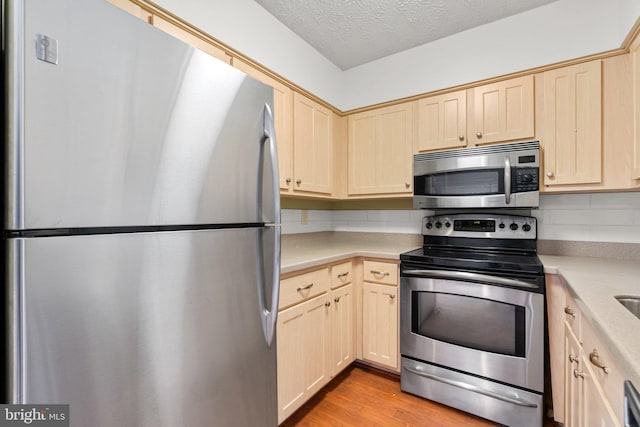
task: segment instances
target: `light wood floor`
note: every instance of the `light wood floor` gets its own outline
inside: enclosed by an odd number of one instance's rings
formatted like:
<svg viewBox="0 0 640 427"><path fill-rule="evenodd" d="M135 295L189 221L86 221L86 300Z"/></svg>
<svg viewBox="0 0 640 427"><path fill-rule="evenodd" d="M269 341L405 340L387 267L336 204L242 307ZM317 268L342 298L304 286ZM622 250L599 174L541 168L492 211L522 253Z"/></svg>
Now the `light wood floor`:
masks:
<svg viewBox="0 0 640 427"><path fill-rule="evenodd" d="M496 426L497 424L401 391L399 378L359 365L352 365L337 377L281 425L281 427L323 427L327 426L380 427L400 426L409 427L443 427L454 426L459 427ZM552 423L545 423L545 427L552 426Z"/></svg>

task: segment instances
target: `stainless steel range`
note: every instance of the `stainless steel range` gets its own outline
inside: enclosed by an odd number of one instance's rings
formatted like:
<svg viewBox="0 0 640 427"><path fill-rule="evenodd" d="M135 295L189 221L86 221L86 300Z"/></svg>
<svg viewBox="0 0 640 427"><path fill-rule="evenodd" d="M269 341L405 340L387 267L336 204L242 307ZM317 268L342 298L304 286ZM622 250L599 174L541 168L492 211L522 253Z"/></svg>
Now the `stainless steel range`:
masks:
<svg viewBox="0 0 640 427"><path fill-rule="evenodd" d="M509 426L541 426L543 418L544 360L544 278L543 267L536 255L536 219L532 217L482 213L478 214L452 214L424 218L422 230L424 237L424 247L401 255L400 348L402 356L401 386L403 390Z"/></svg>

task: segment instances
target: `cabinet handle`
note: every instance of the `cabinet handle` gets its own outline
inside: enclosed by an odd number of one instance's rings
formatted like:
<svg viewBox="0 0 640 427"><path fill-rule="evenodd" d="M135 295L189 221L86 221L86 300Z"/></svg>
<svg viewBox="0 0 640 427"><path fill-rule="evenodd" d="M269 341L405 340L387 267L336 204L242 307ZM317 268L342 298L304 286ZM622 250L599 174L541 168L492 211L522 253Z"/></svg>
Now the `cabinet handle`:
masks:
<svg viewBox="0 0 640 427"><path fill-rule="evenodd" d="M370 270L370 271L373 275L384 276L388 276L391 274L388 272L378 271L374 270Z"/></svg>
<svg viewBox="0 0 640 427"><path fill-rule="evenodd" d="M305 291L310 289L312 288L314 284L312 283L311 283L304 287L301 287L297 288L297 292Z"/></svg>
<svg viewBox="0 0 640 427"><path fill-rule="evenodd" d="M584 373L581 371L576 370L578 369L574 369L573 374L575 378L584 378Z"/></svg>
<svg viewBox="0 0 640 427"><path fill-rule="evenodd" d="M299 185L303 182L302 181L301 179L297 179L296 182L297 185Z"/></svg>
<svg viewBox="0 0 640 427"><path fill-rule="evenodd" d="M460 141L464 141L464 135L459 135L458 137Z"/></svg>
<svg viewBox="0 0 640 427"><path fill-rule="evenodd" d="M410 188L411 184L407 182L406 181L405 186L407 189Z"/></svg>
<svg viewBox="0 0 640 427"><path fill-rule="evenodd" d="M340 299L340 297L336 297L335 299L334 297L334 302L337 303L339 303Z"/></svg>
<svg viewBox="0 0 640 427"><path fill-rule="evenodd" d="M599 355L596 349L594 349L589 355L589 359L592 364L597 367L601 369L602 369L605 374L608 374L609 370L607 366L602 362L600 361L599 356Z"/></svg>
<svg viewBox="0 0 640 427"><path fill-rule="evenodd" d="M480 139L481 137L482 139L482 132L476 132L476 137Z"/></svg>
<svg viewBox="0 0 640 427"><path fill-rule="evenodd" d="M574 310L567 306L567 307L564 308L564 312L568 315L573 317L574 319L576 316Z"/></svg>
<svg viewBox="0 0 640 427"><path fill-rule="evenodd" d="M290 179L292 178L286 178L285 182L287 183L285 184L290 184L292 180Z"/></svg>
<svg viewBox="0 0 640 427"><path fill-rule="evenodd" d="M393 294L389 294L390 299L393 299L391 300L395 299L395 296L397 295Z"/></svg>
<svg viewBox="0 0 640 427"><path fill-rule="evenodd" d="M349 272L345 272L345 273L338 274L337 277L338 278L342 278L348 276Z"/></svg>
<svg viewBox="0 0 640 427"><path fill-rule="evenodd" d="M550 171L548 172L547 172L546 176L550 178L554 177L554 173Z"/></svg>
<svg viewBox="0 0 640 427"><path fill-rule="evenodd" d="M569 360L571 363L576 362L580 363L579 362L580 357L579 356L575 356L571 354L569 356Z"/></svg>
<svg viewBox="0 0 640 427"><path fill-rule="evenodd" d="M326 301L324 304L325 307L330 307L331 303L330 301Z"/></svg>

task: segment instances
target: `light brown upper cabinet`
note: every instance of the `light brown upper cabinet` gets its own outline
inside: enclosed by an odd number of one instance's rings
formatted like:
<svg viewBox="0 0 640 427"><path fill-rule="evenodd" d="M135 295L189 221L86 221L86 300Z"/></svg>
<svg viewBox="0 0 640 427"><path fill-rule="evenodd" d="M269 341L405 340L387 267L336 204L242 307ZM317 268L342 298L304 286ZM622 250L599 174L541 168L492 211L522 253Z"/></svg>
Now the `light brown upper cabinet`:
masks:
<svg viewBox="0 0 640 427"><path fill-rule="evenodd" d="M416 103L412 102L377 109L351 115L348 120L348 196L369 195L412 194L412 155L414 132L413 120Z"/></svg>
<svg viewBox="0 0 640 427"><path fill-rule="evenodd" d="M231 64L231 57L224 50L197 36L195 32L191 32L186 29L155 15L151 15L149 22L154 26L196 48L203 51L216 58L228 64Z"/></svg>
<svg viewBox="0 0 640 427"><path fill-rule="evenodd" d="M602 65L600 60L570 66L544 72L544 136L542 140L544 156L544 184L548 186L555 185L597 183L602 181Z"/></svg>
<svg viewBox="0 0 640 427"><path fill-rule="evenodd" d="M463 147L467 145L467 113L467 99L465 90L428 97L417 101L418 105L418 125L417 152Z"/></svg>
<svg viewBox="0 0 640 427"><path fill-rule="evenodd" d="M133 3L129 0L106 0L106 1L162 30L180 40L228 64L231 64L231 56L227 54L224 50L214 45L205 39L197 35L196 31L191 29L191 27L181 25L177 22L171 22L148 11L138 5Z"/></svg>
<svg viewBox="0 0 640 427"><path fill-rule="evenodd" d="M293 104L293 91L287 86L278 81L243 61L233 58L233 66L244 72L250 76L274 88L273 113L274 117L279 167L279 176L281 193L285 193L292 190L293 186L293 146L292 142Z"/></svg>
<svg viewBox="0 0 640 427"><path fill-rule="evenodd" d="M333 172L331 167L332 163L332 145L333 131L332 126L333 116L330 110L300 93L294 92L293 102L294 106L293 120L294 125L293 142L294 147L293 166L294 175L293 182L294 191L301 191L331 195L332 191Z"/></svg>
<svg viewBox="0 0 640 427"><path fill-rule="evenodd" d="M631 170L632 174L631 178L638 180L640 179L640 36L637 36L631 47L631 51L633 84L634 126L634 133Z"/></svg>
<svg viewBox="0 0 640 427"><path fill-rule="evenodd" d="M478 145L531 138L535 136L534 119L534 77L530 75L462 90L425 98L418 101L418 133L415 152L459 148L469 145Z"/></svg>
<svg viewBox="0 0 640 427"><path fill-rule="evenodd" d="M534 81L533 74L477 87L473 89L473 124L469 130L470 142L476 145L530 138L534 137Z"/></svg>

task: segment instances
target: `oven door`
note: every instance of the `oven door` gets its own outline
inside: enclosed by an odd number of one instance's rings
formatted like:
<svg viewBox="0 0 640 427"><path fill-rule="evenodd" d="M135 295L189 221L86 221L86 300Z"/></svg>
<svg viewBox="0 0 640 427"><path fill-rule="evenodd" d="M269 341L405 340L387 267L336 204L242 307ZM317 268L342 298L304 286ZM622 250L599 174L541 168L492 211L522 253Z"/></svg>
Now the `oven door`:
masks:
<svg viewBox="0 0 640 427"><path fill-rule="evenodd" d="M400 327L401 339L400 347L402 355L419 360L543 393L544 323L544 294L490 284L446 278L450 271L435 271L432 277L401 277ZM504 281L504 278L497 278L495 282Z"/></svg>

